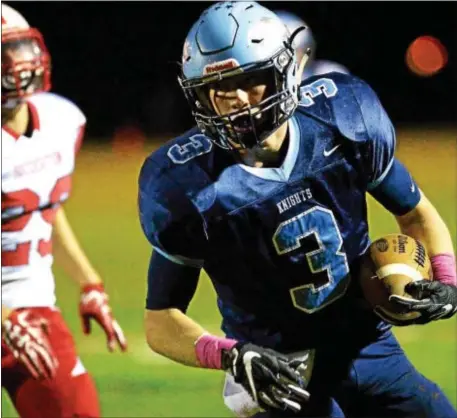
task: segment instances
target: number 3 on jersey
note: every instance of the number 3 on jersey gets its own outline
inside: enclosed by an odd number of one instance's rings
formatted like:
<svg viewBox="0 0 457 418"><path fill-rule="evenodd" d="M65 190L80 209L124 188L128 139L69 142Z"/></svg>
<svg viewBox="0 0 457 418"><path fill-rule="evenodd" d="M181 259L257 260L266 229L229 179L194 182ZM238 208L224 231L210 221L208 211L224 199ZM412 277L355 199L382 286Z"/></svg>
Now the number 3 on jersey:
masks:
<svg viewBox="0 0 457 418"><path fill-rule="evenodd" d="M210 152L212 148L212 144L211 140L202 134L197 134L190 137L188 142L181 145L175 144L168 150L167 154L170 159L176 164L184 164L193 159L199 156Z"/></svg>
<svg viewBox="0 0 457 418"><path fill-rule="evenodd" d="M302 247L302 240L307 239L312 241L313 250L308 251L304 255L307 261L311 275L305 284L290 289L292 300L295 307L308 313L312 313L319 310L343 296L349 283L349 268L346 255L342 250L343 241L333 214L330 210L319 207L314 207L280 224L273 237L273 242L278 255L284 255ZM299 260L301 255L297 255L294 260ZM306 276L306 269L302 274Z"/></svg>
<svg viewBox="0 0 457 418"><path fill-rule="evenodd" d="M301 97L299 106L309 107L315 104L315 102L313 99L322 94L328 98L334 97L337 93L338 89L335 83L332 79L326 78L321 78L309 84L302 86L300 89Z"/></svg>

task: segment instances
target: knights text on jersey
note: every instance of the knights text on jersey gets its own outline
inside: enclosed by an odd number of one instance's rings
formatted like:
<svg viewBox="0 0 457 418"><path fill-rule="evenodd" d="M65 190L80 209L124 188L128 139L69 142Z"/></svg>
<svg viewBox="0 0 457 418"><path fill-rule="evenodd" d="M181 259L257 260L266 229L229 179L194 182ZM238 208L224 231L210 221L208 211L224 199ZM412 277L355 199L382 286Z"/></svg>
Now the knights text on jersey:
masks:
<svg viewBox="0 0 457 418"><path fill-rule="evenodd" d="M310 344L334 331L367 325L376 328L378 320L369 314L360 315L358 302L359 290L351 278L357 270L357 261L369 244L366 201L366 191L384 176L392 161L395 147L395 134L391 123L376 95L366 83L350 75L333 73L323 77L311 77L301 87L302 99L293 117L288 121L289 147L281 168L252 168L220 157L226 152L214 146L208 138L194 130L166 144L146 160L139 178L139 203L140 219L145 235L156 249L174 262L203 267L210 277L217 292L226 335L272 347L293 348L293 344Z"/></svg>
<svg viewBox="0 0 457 418"><path fill-rule="evenodd" d="M28 99L28 104L33 124L33 131L30 137L18 135L6 127L2 129L2 303L11 308L34 306L51 306L55 304L54 281L51 269L52 261L52 226L57 210L62 202L68 198L71 188L71 177L75 163L75 150L79 145L86 120L81 111L70 101L54 94L42 93Z"/></svg>

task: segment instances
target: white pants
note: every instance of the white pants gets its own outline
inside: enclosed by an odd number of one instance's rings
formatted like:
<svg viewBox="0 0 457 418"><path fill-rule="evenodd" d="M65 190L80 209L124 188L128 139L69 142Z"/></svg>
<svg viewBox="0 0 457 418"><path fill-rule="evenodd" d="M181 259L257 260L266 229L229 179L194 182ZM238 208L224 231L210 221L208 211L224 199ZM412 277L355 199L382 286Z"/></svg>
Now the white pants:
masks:
<svg viewBox="0 0 457 418"><path fill-rule="evenodd" d="M227 373L226 375L223 392L224 404L238 417L250 417L257 413L262 411L256 402L252 398L249 393L245 390L241 384L236 383L232 375Z"/></svg>
<svg viewBox="0 0 457 418"><path fill-rule="evenodd" d="M223 392L224 404L238 417L250 417L262 411L263 411L241 384L236 383L232 375L227 373L226 375ZM307 366L303 376L308 383L310 381L314 362L315 351L312 350L302 352L289 354L288 357L293 358L304 356L307 352L306 362Z"/></svg>

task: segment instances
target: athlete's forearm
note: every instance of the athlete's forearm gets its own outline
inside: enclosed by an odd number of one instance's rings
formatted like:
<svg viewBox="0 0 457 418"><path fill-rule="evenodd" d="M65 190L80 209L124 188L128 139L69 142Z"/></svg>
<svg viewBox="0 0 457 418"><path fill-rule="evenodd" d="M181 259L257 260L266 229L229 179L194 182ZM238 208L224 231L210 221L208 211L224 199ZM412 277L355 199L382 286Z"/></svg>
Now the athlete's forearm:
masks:
<svg viewBox="0 0 457 418"><path fill-rule="evenodd" d="M206 332L201 326L179 310L174 308L161 310L145 310L144 324L147 343L152 350L166 357L183 364L196 367L200 367L195 348L195 343L201 335Z"/></svg>
<svg viewBox="0 0 457 418"><path fill-rule="evenodd" d="M405 215L396 217L398 223L402 233L410 236L420 241L425 247L430 257L439 254L447 253L454 254L452 239L448 228L436 209L421 191L421 199L417 206L411 211Z"/></svg>
<svg viewBox="0 0 457 418"><path fill-rule="evenodd" d="M235 345L237 341L225 338L214 336L208 333L198 324L189 317L176 308L172 308L161 310L146 310L145 315L145 331L148 344L152 350L175 361L189 366L207 368L218 369L222 369L222 354L223 350L229 350Z"/></svg>
<svg viewBox="0 0 457 418"><path fill-rule="evenodd" d="M417 207L405 215L397 217L397 221L402 232L422 242L426 249L431 261L434 279L442 283L450 285L457 286L456 261L451 236L448 228L436 209L426 197L421 192L421 199Z"/></svg>
<svg viewBox="0 0 457 418"><path fill-rule="evenodd" d="M57 264L62 267L66 274L67 274L82 287L89 284L97 284L102 282L96 270L92 266L80 245L70 225L63 209L64 208L60 208L57 213L53 231L53 252L54 258Z"/></svg>

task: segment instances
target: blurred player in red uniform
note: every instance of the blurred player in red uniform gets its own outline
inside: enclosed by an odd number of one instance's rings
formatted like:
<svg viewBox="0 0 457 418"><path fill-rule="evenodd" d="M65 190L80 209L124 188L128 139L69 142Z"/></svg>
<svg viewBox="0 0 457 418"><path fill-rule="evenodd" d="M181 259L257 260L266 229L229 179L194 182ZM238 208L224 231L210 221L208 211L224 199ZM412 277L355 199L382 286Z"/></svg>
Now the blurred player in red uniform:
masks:
<svg viewBox="0 0 457 418"><path fill-rule="evenodd" d="M101 279L84 254L72 230L61 205L69 197L76 154L81 144L86 120L79 108L69 100L47 92L50 88L51 58L39 30L30 27L25 19L11 7L2 3L2 96L2 322L2 385L8 392L21 417L99 417L100 413L96 388L78 356L73 339L56 304L54 279L52 271L53 258L82 287L79 308L84 333L91 333L90 320L94 320L106 331L108 350L112 351L117 343L124 352L127 344L121 328L113 317Z"/></svg>

